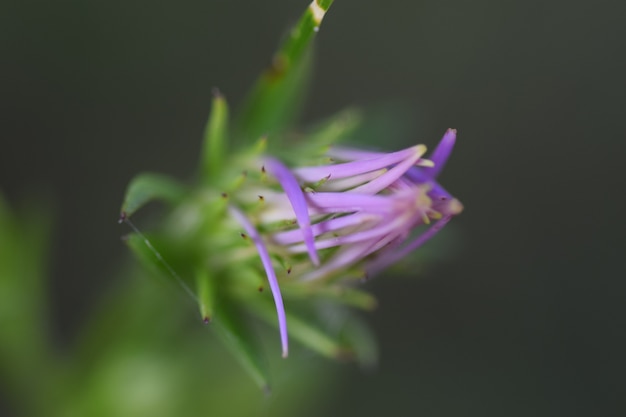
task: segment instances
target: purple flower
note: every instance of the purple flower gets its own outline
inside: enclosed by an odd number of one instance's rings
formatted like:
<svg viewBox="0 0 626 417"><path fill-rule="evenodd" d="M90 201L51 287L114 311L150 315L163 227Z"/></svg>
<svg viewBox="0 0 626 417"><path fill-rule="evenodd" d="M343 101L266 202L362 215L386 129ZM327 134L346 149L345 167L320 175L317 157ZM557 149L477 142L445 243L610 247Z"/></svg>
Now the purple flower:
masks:
<svg viewBox="0 0 626 417"><path fill-rule="evenodd" d="M460 202L449 194L436 180L451 153L456 137L456 130L449 129L428 159L424 158L426 147L419 145L391 153L381 153L334 146L326 153L332 162L326 165L301 167L290 169L277 159L268 156L258 162L259 179L248 183L238 191L230 210L231 216L244 228L255 244L270 285L276 306L284 356L288 355L287 327L282 298L278 283L282 278L304 283L332 281L348 276L370 277L396 262L422 245L444 227L454 215L459 214L463 208ZM412 231L421 226L428 226L424 231L411 239Z"/></svg>

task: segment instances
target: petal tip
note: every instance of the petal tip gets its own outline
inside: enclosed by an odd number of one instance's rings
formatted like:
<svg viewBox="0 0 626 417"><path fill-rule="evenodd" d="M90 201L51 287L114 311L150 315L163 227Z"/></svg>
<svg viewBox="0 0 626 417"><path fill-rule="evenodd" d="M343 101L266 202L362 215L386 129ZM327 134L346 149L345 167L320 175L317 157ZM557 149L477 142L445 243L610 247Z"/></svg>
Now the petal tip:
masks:
<svg viewBox="0 0 626 417"><path fill-rule="evenodd" d="M457 199L455 198L451 200L450 201L448 205L448 213L451 215L457 215L461 213L464 209L464 208L463 204Z"/></svg>

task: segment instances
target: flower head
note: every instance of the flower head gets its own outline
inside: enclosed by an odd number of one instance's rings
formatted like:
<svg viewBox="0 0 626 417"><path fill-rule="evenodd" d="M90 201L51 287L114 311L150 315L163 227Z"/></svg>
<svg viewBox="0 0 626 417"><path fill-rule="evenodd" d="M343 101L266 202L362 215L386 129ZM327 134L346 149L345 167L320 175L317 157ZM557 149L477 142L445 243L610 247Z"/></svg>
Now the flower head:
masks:
<svg viewBox="0 0 626 417"><path fill-rule="evenodd" d="M354 358L366 365L376 361L376 345L366 328L345 306L372 309L376 303L373 296L351 285L385 269L425 243L462 210L462 205L438 183L437 178L447 161L456 140L456 131L450 128L430 155L422 144L391 153L375 152L333 145L369 131L369 121L351 108L293 136L292 124L306 80L309 47L332 0L313 0L274 55L271 66L260 76L237 115L231 119L226 99L218 91L214 96L212 110L206 126L197 179L190 187L163 175L143 173L129 183L120 218L136 231L126 240L139 259L169 275L197 302L203 323L214 322L215 333L235 353L261 387L267 388L267 373L256 352L262 348L248 322L252 316L278 325L283 356L288 356L288 323L291 337L315 351L330 358ZM128 217L153 199L167 202L171 208L160 227L147 238L133 226ZM253 144L262 134L271 137L271 152L265 138ZM261 291L268 282L273 300Z"/></svg>
<svg viewBox="0 0 626 417"><path fill-rule="evenodd" d="M425 159L426 146L419 145L391 153L382 153L335 146L327 151L330 164L289 168L278 159L271 157L260 158L257 162L256 173L234 196L230 208L230 214L253 240L270 285L276 306L283 351L283 356L287 356L287 324L279 284L281 279L311 282L340 279L351 276L370 277L396 262L423 244L440 230L455 215L462 211L462 204L450 195L436 180L451 153L456 137L456 131L449 128L429 159ZM411 240L412 230L425 225L429 227Z"/></svg>

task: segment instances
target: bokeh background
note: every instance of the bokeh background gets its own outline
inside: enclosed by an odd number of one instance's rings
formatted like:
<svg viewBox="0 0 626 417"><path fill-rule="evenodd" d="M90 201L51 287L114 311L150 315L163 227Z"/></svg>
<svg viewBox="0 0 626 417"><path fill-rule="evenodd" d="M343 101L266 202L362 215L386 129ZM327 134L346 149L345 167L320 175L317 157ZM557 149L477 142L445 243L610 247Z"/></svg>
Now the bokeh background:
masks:
<svg viewBox="0 0 626 417"><path fill-rule="evenodd" d="M625 278L625 141L626 7L615 1L407 1L335 0L317 39L315 72L302 126L348 106L379 107L405 121L402 125L380 122L380 147L395 147L418 142L433 146L449 126L459 129L458 145L441 180L467 207L438 247L437 261L418 275L407 270L404 277L381 278L367 285L379 296L380 308L368 317L379 337L381 354L378 370L365 372L351 365L339 364L341 383L310 415L537 416L620 415L626 411L626 384L624 380ZM115 222L126 184L136 173L148 170L189 178L195 166L213 87L218 87L236 108L287 29L307 5L306 0L58 1L5 1L0 7L0 189L12 203L34 194L45 195L56 222L50 259L51 324L59 347L71 343L84 313L110 284L128 254L119 237L129 231ZM390 141L385 132L404 133L403 143Z"/></svg>

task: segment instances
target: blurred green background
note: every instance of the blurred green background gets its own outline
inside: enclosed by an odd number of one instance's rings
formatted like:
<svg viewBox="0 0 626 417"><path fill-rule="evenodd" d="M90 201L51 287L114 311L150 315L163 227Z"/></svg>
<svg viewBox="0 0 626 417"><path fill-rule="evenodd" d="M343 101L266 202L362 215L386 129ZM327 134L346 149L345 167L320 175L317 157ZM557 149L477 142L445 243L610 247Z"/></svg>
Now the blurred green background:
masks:
<svg viewBox="0 0 626 417"><path fill-rule="evenodd" d="M380 121L380 147L392 148L417 143L433 146L449 126L459 130L458 144L441 182L466 205L445 242L455 244L449 255L440 243L437 262L415 277L410 270L401 278L382 277L367 285L379 296L380 308L369 318L379 338L381 356L378 370L365 372L351 365L338 364L334 389L307 402L303 415L545 416L564 415L618 415L626 411L624 372L625 285L624 250L625 175L623 165L626 148L622 124L625 115L626 7L617 2L551 1L407 1L335 0L317 39L314 77L302 126L350 105L378 106L408 119L401 127ZM196 164L213 87L219 87L235 108L269 59L282 35L307 5L307 1L56 1L8 1L0 5L0 189L15 206L27 196L44 194L55 222L48 260L52 301L49 327L60 350L74 342L85 313L111 284L129 253L119 237L129 231L115 222L126 185L133 175L146 169L188 178ZM404 134L402 143L389 140L392 132Z"/></svg>

